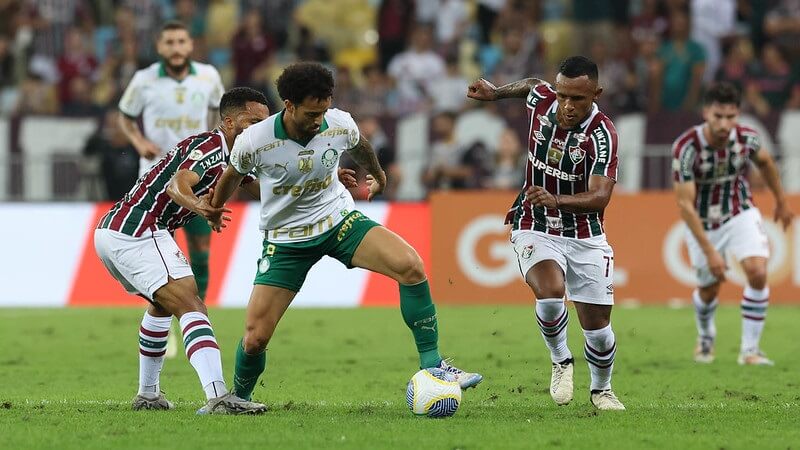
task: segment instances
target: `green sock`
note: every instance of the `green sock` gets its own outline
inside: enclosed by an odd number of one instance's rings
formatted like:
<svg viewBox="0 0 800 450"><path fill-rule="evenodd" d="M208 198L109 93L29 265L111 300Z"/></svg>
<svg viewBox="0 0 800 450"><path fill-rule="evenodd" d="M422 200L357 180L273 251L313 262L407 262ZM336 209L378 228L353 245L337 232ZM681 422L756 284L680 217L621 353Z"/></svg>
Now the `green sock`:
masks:
<svg viewBox="0 0 800 450"><path fill-rule="evenodd" d="M412 331L420 358L420 368L426 368L437 366L442 359L438 351L438 326L435 306L432 302L428 280L415 285L399 285L401 313L406 324Z"/></svg>
<svg viewBox="0 0 800 450"><path fill-rule="evenodd" d="M209 251L190 251L190 259L191 267L197 284L199 297L204 301L205 301L209 277L209 264L208 266L209 255Z"/></svg>
<svg viewBox="0 0 800 450"><path fill-rule="evenodd" d="M241 398L247 400L251 400L252 394L259 377L265 370L267 358L266 354L266 350L254 355L247 354L243 347L242 340L240 340L236 354L234 378L233 376L235 394Z"/></svg>

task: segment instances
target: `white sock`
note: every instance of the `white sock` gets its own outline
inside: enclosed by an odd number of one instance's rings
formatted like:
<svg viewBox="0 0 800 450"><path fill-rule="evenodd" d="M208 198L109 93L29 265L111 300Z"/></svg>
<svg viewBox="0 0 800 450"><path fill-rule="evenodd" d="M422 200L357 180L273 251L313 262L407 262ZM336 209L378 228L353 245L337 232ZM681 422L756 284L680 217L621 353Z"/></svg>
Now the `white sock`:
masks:
<svg viewBox="0 0 800 450"><path fill-rule="evenodd" d="M611 378L613 369L613 365L616 351L615 338L611 325L609 325L601 329L595 330L583 330L585 341L584 354L589 366L591 378L590 390L604 390L611 389Z"/></svg>
<svg viewBox="0 0 800 450"><path fill-rule="evenodd" d="M763 330L768 305L769 291L769 287L759 290L746 286L744 290L743 297L741 304L742 323L741 353L753 352L759 349L760 338Z"/></svg>
<svg viewBox="0 0 800 450"><path fill-rule="evenodd" d="M227 393L222 371L221 356L209 319L205 314L198 312L190 312L183 315L179 320L184 340L185 350L187 357L197 373L206 395L207 399L218 397Z"/></svg>
<svg viewBox="0 0 800 450"><path fill-rule="evenodd" d="M567 345L567 327L569 316L564 300L561 298L548 298L546 299L537 299L535 305L536 320L544 340L551 353L551 362L558 363L573 357Z"/></svg>
<svg viewBox="0 0 800 450"><path fill-rule="evenodd" d="M140 327L139 334L139 394L156 395L160 394L160 384L159 380L164 360L164 355L166 350L168 334L172 317L155 317L145 311Z"/></svg>
<svg viewBox="0 0 800 450"><path fill-rule="evenodd" d="M698 335L702 338L709 338L713 339L716 337L715 316L715 312L718 305L718 299L716 298L710 303L706 303L700 298L699 290L695 290L692 295L693 302L695 310L695 316Z"/></svg>

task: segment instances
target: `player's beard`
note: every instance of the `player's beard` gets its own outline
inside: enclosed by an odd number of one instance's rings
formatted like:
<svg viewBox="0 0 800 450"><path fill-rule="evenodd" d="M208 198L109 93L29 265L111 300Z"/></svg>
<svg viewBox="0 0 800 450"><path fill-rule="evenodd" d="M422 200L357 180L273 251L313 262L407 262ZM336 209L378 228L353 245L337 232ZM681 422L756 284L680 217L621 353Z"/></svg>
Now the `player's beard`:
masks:
<svg viewBox="0 0 800 450"><path fill-rule="evenodd" d="M169 71L173 73L180 73L187 69L190 63L189 58L187 57L182 59L182 64L174 65L169 61L173 58L164 58L163 60Z"/></svg>

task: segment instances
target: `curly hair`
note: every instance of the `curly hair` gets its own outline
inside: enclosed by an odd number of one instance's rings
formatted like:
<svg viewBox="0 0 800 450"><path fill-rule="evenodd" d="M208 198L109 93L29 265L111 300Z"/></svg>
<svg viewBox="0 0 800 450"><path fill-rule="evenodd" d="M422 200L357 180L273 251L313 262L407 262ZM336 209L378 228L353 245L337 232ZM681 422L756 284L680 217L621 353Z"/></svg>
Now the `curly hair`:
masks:
<svg viewBox="0 0 800 450"><path fill-rule="evenodd" d="M280 97L284 100L288 100L294 104L301 104L308 96L315 99L324 100L330 98L333 94L334 82L333 75L330 70L318 63L308 62L300 62L288 66L277 79L277 87Z"/></svg>

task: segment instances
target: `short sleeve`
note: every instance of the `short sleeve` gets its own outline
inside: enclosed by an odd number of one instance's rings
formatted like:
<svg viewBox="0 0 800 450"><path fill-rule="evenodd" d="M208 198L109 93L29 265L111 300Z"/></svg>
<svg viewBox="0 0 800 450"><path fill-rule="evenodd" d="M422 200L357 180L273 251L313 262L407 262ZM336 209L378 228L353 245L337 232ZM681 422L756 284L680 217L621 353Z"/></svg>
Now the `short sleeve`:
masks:
<svg viewBox="0 0 800 450"><path fill-rule="evenodd" d="M763 146L763 143L761 138L757 131L749 128L742 128L740 132L742 139L743 144L746 150L749 157L753 158Z"/></svg>
<svg viewBox="0 0 800 450"><path fill-rule="evenodd" d="M245 131L236 138L230 156L230 163L239 174L246 175L255 169L256 163L256 154L252 146L248 133Z"/></svg>
<svg viewBox="0 0 800 450"><path fill-rule="evenodd" d="M600 122L596 129L592 133L591 141L594 148L591 175L598 175L607 177L616 180L618 175L618 138L616 130L609 120L606 119Z"/></svg>
<svg viewBox="0 0 800 450"><path fill-rule="evenodd" d="M224 92L224 86L223 86L219 72L215 69L211 69L211 78L213 86L209 97L208 107L211 109L219 109L222 96Z"/></svg>
<svg viewBox="0 0 800 450"><path fill-rule="evenodd" d="M360 141L360 132L358 127L355 121L349 113L343 112L342 111L343 121L342 125L348 130L347 136L347 140L345 145L345 149L349 150L355 147Z"/></svg>
<svg viewBox="0 0 800 450"><path fill-rule="evenodd" d="M137 72L130 81L121 98L118 106L121 112L127 116L135 118L140 116L144 108L145 104L144 89L145 83L140 72Z"/></svg>
<svg viewBox="0 0 800 450"><path fill-rule="evenodd" d="M694 165L696 153L696 149L692 138L684 135L677 139L673 145L672 152L673 156L672 165L673 180L677 183L692 181L695 177L694 170Z"/></svg>

